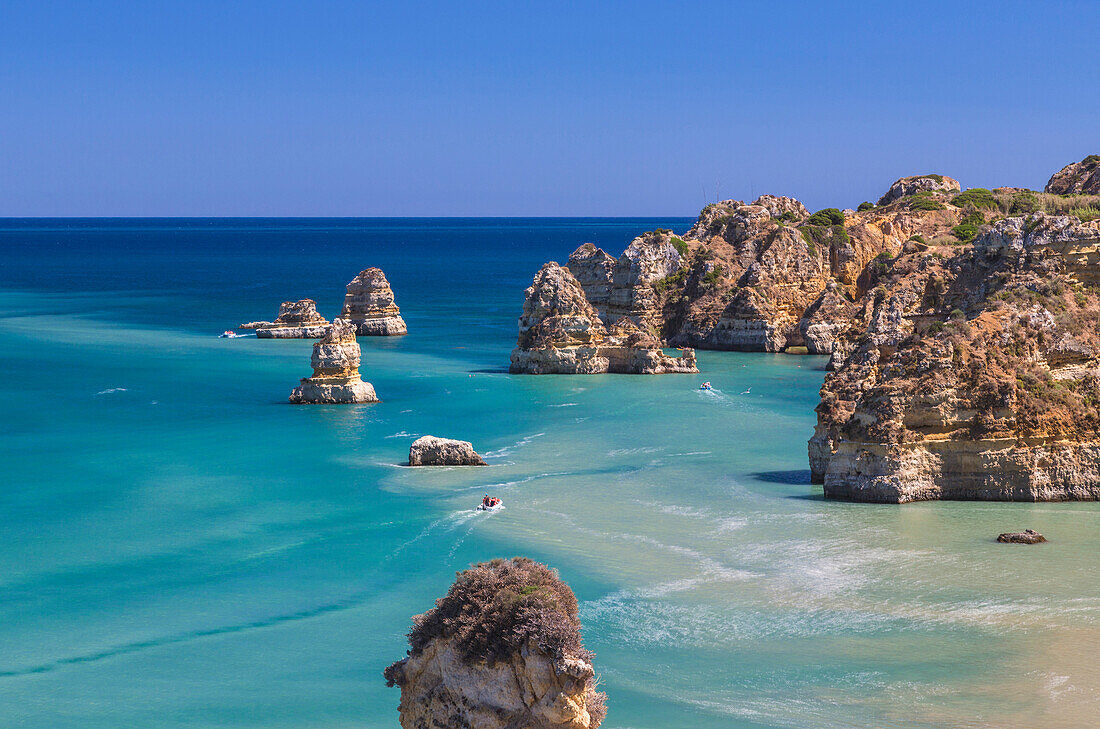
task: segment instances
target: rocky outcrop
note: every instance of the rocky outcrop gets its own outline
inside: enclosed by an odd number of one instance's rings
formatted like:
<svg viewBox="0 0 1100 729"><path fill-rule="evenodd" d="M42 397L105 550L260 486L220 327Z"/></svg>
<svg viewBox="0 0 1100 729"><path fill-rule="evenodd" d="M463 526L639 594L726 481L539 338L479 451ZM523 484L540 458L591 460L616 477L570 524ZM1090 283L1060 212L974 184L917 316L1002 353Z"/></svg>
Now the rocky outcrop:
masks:
<svg viewBox="0 0 1100 729"><path fill-rule="evenodd" d="M878 201L878 205L887 205L897 200L923 192L944 192L951 193L961 191L960 182L952 178L937 174L925 175L899 178Z"/></svg>
<svg viewBox="0 0 1100 729"><path fill-rule="evenodd" d="M395 336L407 334L407 327L395 303L394 294L387 279L381 269L373 267L362 271L348 284L343 309L339 317L354 323L358 336Z"/></svg>
<svg viewBox="0 0 1100 729"><path fill-rule="evenodd" d="M315 302L309 298L297 301L288 301L280 304L278 315L274 322L251 322L239 325L238 329L254 329L258 338L318 338L323 336L328 329L330 323L317 312Z"/></svg>
<svg viewBox="0 0 1100 729"><path fill-rule="evenodd" d="M474 449L470 442L441 438L433 436L422 436L411 444L409 454L409 466L483 466L487 465L483 459Z"/></svg>
<svg viewBox="0 0 1100 729"><path fill-rule="evenodd" d="M1035 531L1030 529L1026 529L1022 532L1006 533L998 534L997 541L1001 543L1036 544L1048 541L1042 535Z"/></svg>
<svg viewBox="0 0 1100 729"><path fill-rule="evenodd" d="M1047 193L1062 195L1077 195L1081 194L1100 195L1100 155L1089 155L1080 162L1068 165L1052 176L1044 188Z"/></svg>
<svg viewBox="0 0 1100 729"><path fill-rule="evenodd" d="M708 349L779 352L802 347L812 353L831 353L834 340L869 285L868 268L881 256L891 257L916 240L932 240L949 234L965 211L953 205L947 191L959 189L955 181L937 176L905 178L894 185L890 203L857 211L823 210L813 216L794 198L765 195L748 204L733 199L705 206L694 225L681 237L666 229L636 237L617 260L589 242L572 253L568 267L603 325L609 330L625 319L653 336L655 344Z"/></svg>
<svg viewBox="0 0 1100 729"><path fill-rule="evenodd" d="M400 722L403 729L453 729L461 727L484 729L596 729L605 715L604 696L597 691L592 656L582 645L577 602L571 590L547 567L522 557L479 564L459 574L448 592L427 613L414 617L408 657L385 669L387 684L401 687Z"/></svg>
<svg viewBox="0 0 1100 729"><path fill-rule="evenodd" d="M312 377L302 379L299 386L292 391L288 401L295 404L324 404L369 403L378 402L373 385L362 380L358 369L360 362L360 348L356 340L355 326L350 322L337 318L332 324L321 340L314 345L311 361L314 372Z"/></svg>
<svg viewBox="0 0 1100 729"><path fill-rule="evenodd" d="M522 315L519 320L519 336L511 357L510 372L522 374L597 374L601 373L654 374L681 372L697 372L693 350L685 350L675 358L664 353L657 338L627 318L622 318L610 327L605 326L597 311L588 300L580 283L569 269L552 262L544 265L527 291Z"/></svg>
<svg viewBox="0 0 1100 729"><path fill-rule="evenodd" d="M1040 500L1100 500L1100 359L1100 295L1092 285L1100 259L1100 222L1084 223L1073 217L1036 214L1002 220L952 255L916 248L880 263L870 273L869 290L832 350L833 371L822 386L817 427L808 447L813 480L824 483L826 497L896 503L926 499Z"/></svg>

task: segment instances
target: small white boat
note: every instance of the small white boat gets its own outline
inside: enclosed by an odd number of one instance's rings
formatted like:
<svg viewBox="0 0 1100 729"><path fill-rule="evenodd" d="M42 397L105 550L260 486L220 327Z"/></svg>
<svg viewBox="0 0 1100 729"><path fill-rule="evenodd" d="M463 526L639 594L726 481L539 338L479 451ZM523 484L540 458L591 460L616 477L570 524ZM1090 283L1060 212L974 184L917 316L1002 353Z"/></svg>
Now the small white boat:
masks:
<svg viewBox="0 0 1100 729"><path fill-rule="evenodd" d="M504 508L501 499L497 497L489 497L487 494L483 499L481 503L477 506L477 510L482 511L496 511Z"/></svg>
<svg viewBox="0 0 1100 729"><path fill-rule="evenodd" d="M230 330L225 330L218 338L233 338L237 336L236 333Z"/></svg>
<svg viewBox="0 0 1100 729"><path fill-rule="evenodd" d="M704 391L708 391L712 389L711 382L707 381L701 384L699 389Z"/></svg>

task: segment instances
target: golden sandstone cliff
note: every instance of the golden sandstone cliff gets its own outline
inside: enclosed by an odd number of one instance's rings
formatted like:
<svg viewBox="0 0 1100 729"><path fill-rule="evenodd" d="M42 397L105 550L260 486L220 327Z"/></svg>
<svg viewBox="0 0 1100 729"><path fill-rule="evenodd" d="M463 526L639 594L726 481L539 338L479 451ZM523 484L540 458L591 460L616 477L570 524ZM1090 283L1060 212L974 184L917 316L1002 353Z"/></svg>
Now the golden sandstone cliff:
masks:
<svg viewBox="0 0 1100 729"><path fill-rule="evenodd" d="M522 557L479 564L459 574L446 595L430 611L414 618L408 657L391 665L384 672L388 685L401 687L400 722L403 729L454 729L461 726L482 729L596 729L605 715L604 696L597 691L591 654L582 646L576 597L554 571L531 560Z"/></svg>
<svg viewBox="0 0 1100 729"><path fill-rule="evenodd" d="M1100 499L1100 309L1100 222L1036 212L983 224L971 245L941 249L913 242L898 256L879 260L870 272L872 286L834 348L833 371L822 386L817 428L809 446L812 475L830 497L894 503L925 499L1062 500Z"/></svg>
<svg viewBox="0 0 1100 729"><path fill-rule="evenodd" d="M314 372L312 377L302 379L299 386L292 391L288 401L294 404L337 404L378 402L373 386L362 380L358 370L361 352L355 337L355 325L338 317L332 323L320 341L314 345L311 361Z"/></svg>
<svg viewBox="0 0 1100 729"><path fill-rule="evenodd" d="M935 499L1063 500L1100 498L1100 354L1100 231L1100 156L1092 155L1054 174L1044 194L1022 188L963 189L955 179L934 173L898 179L875 205L867 201L854 210L824 209L811 215L796 199L766 195L749 204L730 200L707 206L684 235L661 229L638 236L618 259L587 243L569 257L568 271L547 263L528 292L512 371L549 372L602 370L577 352L597 352L603 333L628 324L655 349L661 345L735 350L832 354L831 370L821 390L817 429L809 445L811 472L828 497L887 502ZM563 294L569 303L563 307L552 298Z"/></svg>
<svg viewBox="0 0 1100 729"><path fill-rule="evenodd" d="M658 339L625 316L610 326L605 326L597 311L587 299L580 283L570 270L555 263L548 263L543 266L526 292L523 314L520 319L517 347L512 351L510 372L520 374L596 374L601 373L648 374L697 372L693 350L684 350L678 358L665 354Z"/></svg>

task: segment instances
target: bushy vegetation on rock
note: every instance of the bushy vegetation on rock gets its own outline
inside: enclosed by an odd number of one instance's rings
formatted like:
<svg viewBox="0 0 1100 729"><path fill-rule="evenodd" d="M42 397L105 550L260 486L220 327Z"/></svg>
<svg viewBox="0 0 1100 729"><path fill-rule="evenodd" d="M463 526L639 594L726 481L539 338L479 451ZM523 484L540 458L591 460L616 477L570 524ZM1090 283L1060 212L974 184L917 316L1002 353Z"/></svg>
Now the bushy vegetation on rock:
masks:
<svg viewBox="0 0 1100 729"><path fill-rule="evenodd" d="M838 208L827 208L814 213L807 221L809 225L820 226L843 225L844 221L844 215Z"/></svg>
<svg viewBox="0 0 1100 729"><path fill-rule="evenodd" d="M481 563L459 573L445 596L437 600L434 608L413 618L413 627L408 635L412 655L416 655L436 638L447 638L455 643L465 660L494 662L505 659L531 641L551 655L581 657L590 660L591 655L582 645L577 599L572 591L549 567L523 556Z"/></svg>

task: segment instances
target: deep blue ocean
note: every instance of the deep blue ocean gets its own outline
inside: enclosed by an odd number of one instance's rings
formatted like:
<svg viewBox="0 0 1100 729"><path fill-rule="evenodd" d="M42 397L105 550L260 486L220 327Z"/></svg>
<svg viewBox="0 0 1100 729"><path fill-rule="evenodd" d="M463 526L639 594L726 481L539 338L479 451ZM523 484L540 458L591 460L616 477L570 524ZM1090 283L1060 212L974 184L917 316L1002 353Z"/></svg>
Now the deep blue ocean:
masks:
<svg viewBox="0 0 1100 729"><path fill-rule="evenodd" d="M555 566L579 597L586 639L610 702L607 729L801 729L1087 727L1100 715L1100 504L933 503L896 506L828 502L808 480L806 452L826 360L819 357L701 352L699 376L510 376L506 369L525 290L539 266L591 240L616 256L634 236L656 227L686 230L689 219L428 219L8 220L0 228L0 727L105 729L194 727L295 729L396 728L399 691L384 686L382 668L404 655L409 621L445 592L458 569L492 557L526 555ZM383 402L364 406L290 406L285 398L309 368L311 340L217 339L240 322L274 318L280 301L310 297L329 319L339 312L346 283L369 265L385 270L410 331L405 338L361 338L364 374ZM423 433L471 440L492 465L483 469L402 469L411 441ZM1037 528L1052 541L1034 548L995 544L998 531ZM472 511L484 491L502 496L506 509L493 515Z"/></svg>

